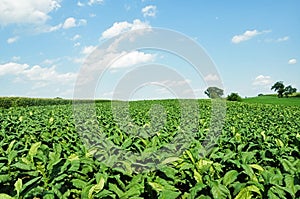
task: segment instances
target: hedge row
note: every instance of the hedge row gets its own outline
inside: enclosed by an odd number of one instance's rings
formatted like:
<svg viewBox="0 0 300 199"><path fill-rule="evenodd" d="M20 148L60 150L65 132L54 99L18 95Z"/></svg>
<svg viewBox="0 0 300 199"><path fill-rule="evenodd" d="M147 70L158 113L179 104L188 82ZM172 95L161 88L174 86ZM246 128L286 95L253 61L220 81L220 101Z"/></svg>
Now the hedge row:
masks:
<svg viewBox="0 0 300 199"><path fill-rule="evenodd" d="M35 98L15 97L0 97L0 108L20 107L34 106L38 106L57 105L61 105L72 104L73 102L73 100L72 99L52 98ZM94 100L78 100L75 102L86 103L90 103L95 102ZM108 100L96 100L96 103L97 102L110 101Z"/></svg>

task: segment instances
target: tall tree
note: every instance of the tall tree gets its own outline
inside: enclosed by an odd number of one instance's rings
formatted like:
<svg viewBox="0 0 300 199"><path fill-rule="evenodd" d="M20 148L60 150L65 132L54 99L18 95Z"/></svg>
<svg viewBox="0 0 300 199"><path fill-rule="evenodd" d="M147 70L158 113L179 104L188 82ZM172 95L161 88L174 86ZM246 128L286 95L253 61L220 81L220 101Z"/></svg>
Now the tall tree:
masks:
<svg viewBox="0 0 300 199"><path fill-rule="evenodd" d="M297 89L292 87L291 85L288 86L284 88L284 93L283 93L287 98L290 94L291 95L297 91Z"/></svg>
<svg viewBox="0 0 300 199"><path fill-rule="evenodd" d="M279 81L275 83L271 88L272 91L274 88L274 92L275 90L278 94L278 97L283 97L283 94L285 90L284 89L285 87L282 81Z"/></svg>
<svg viewBox="0 0 300 199"><path fill-rule="evenodd" d="M217 87L208 87L206 91L204 92L208 97L213 99L216 98L221 98L221 97L224 93L225 92L221 89Z"/></svg>

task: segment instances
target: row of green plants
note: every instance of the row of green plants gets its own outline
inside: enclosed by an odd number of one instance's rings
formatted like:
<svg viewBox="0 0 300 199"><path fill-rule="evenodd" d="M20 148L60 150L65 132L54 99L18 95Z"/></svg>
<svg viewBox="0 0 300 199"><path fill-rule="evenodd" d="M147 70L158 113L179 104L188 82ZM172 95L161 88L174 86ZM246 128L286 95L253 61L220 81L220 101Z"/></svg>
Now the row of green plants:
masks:
<svg viewBox="0 0 300 199"><path fill-rule="evenodd" d="M0 109L0 198L119 198L227 198L241 199L246 198L300 198L300 192L300 135L299 130L300 126L300 107L289 106L249 104L228 102L224 124L217 138L213 136L214 144L210 149L204 147L204 143L209 139L211 111L211 102L206 100L198 100L199 111L187 108L189 111L184 120L188 125L182 124L182 106L177 100L165 100L163 101L147 101L129 102L129 111L122 106L114 106L109 102L96 103L96 115L89 117L92 108L80 107L80 111L74 115L73 107L69 105L14 107L7 109ZM194 135L187 147L177 155L167 156L172 150L177 151L179 142L169 145L176 136L183 134ZM135 160L125 157L134 154ZM122 119L116 121L116 115ZM160 150L168 145L168 149ZM187 106L195 101L190 101Z"/></svg>
<svg viewBox="0 0 300 199"><path fill-rule="evenodd" d="M59 105L70 105L75 101L72 99L65 99L57 97L55 98L37 98L17 97L0 97L0 108L20 107L36 106L40 106ZM86 103L103 102L110 101L108 100L76 100L77 103Z"/></svg>

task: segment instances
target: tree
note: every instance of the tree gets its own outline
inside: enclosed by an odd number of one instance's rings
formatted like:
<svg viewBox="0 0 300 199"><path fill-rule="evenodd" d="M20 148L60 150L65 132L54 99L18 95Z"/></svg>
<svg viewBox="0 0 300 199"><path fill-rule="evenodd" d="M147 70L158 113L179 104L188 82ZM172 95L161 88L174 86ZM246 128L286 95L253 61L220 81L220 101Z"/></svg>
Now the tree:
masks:
<svg viewBox="0 0 300 199"><path fill-rule="evenodd" d="M208 97L213 99L216 98L221 98L221 97L224 93L225 92L221 89L217 87L208 87L206 91L204 92Z"/></svg>
<svg viewBox="0 0 300 199"><path fill-rule="evenodd" d="M282 81L279 81L275 83L271 88L271 90L277 91L278 95L278 97L283 97L283 94L285 90L284 91L285 87Z"/></svg>
<svg viewBox="0 0 300 199"><path fill-rule="evenodd" d="M291 95L297 91L297 89L292 87L291 85L288 86L284 88L284 93L283 93L287 98L289 94L290 95Z"/></svg>
<svg viewBox="0 0 300 199"><path fill-rule="evenodd" d="M239 93L231 93L231 94L227 96L227 100L230 101L240 101L238 102L242 101L242 98L237 94Z"/></svg>

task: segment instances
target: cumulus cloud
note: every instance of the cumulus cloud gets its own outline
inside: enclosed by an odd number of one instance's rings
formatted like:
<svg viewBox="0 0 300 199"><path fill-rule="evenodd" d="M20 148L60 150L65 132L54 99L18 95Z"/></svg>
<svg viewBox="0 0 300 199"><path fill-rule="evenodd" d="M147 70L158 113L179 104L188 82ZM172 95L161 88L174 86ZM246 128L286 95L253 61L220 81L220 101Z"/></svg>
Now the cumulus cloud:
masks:
<svg viewBox="0 0 300 199"><path fill-rule="evenodd" d="M132 24L126 21L120 22L116 22L109 28L102 33L101 39L108 39L121 34L122 33L127 31L140 29L145 28L149 28L151 27L148 23L140 21L139 19L135 19Z"/></svg>
<svg viewBox="0 0 300 199"><path fill-rule="evenodd" d="M77 2L77 6L82 7L85 5L79 1Z"/></svg>
<svg viewBox="0 0 300 199"><path fill-rule="evenodd" d="M142 7L142 12L144 17L154 17L156 16L157 8L157 7L153 5L149 5L147 6L143 8Z"/></svg>
<svg viewBox="0 0 300 199"><path fill-rule="evenodd" d="M79 42L77 42L72 46L77 47L81 45L81 43Z"/></svg>
<svg viewBox="0 0 300 199"><path fill-rule="evenodd" d="M258 35L270 32L271 31L262 31L252 30L248 30L246 31L242 34L233 36L232 41L231 39L232 43L233 43L237 44L241 42L249 40Z"/></svg>
<svg viewBox="0 0 300 199"><path fill-rule="evenodd" d="M70 17L66 19L63 25L64 30L65 29L68 29L74 27L76 27L76 19L72 17Z"/></svg>
<svg viewBox="0 0 300 199"><path fill-rule="evenodd" d="M60 8L60 0L38 0L40 1L32 0L21 1L19 0L1 0L0 3L0 24L2 25L15 24L13 23L20 24L43 24L50 18L49 13L56 9Z"/></svg>
<svg viewBox="0 0 300 199"><path fill-rule="evenodd" d="M75 79L77 75L74 73L58 73L56 70L55 66L53 66L49 68L46 67L44 68L38 65L33 66L31 67L27 64L22 64L11 62L3 64L0 65L0 76L9 75L13 75L20 79L20 78L25 80L37 82L41 82L42 81L46 83L69 83L75 81Z"/></svg>
<svg viewBox="0 0 300 199"><path fill-rule="evenodd" d="M7 40L8 45L9 44L14 43L20 38L17 36L9 38Z"/></svg>
<svg viewBox="0 0 300 199"><path fill-rule="evenodd" d="M290 40L289 39L289 37L287 36L279 38L275 41L280 42L282 42Z"/></svg>
<svg viewBox="0 0 300 199"><path fill-rule="evenodd" d="M78 20L72 17L68 17L64 22L54 26L47 25L39 26L35 28L35 31L39 33L46 33L53 32L59 30L63 28L63 29L67 29L77 27L82 26L87 24L87 20L83 19Z"/></svg>
<svg viewBox="0 0 300 199"><path fill-rule="evenodd" d="M91 46L87 46L83 47L82 52L81 50L81 54L86 55L88 55L92 53L97 47L98 46L89 45Z"/></svg>
<svg viewBox="0 0 300 199"><path fill-rule="evenodd" d="M293 58L294 59L290 59L288 62L288 64L296 64L297 62L297 60Z"/></svg>
<svg viewBox="0 0 300 199"><path fill-rule="evenodd" d="M82 37L78 34L77 34L73 36L71 40L74 41Z"/></svg>
<svg viewBox="0 0 300 199"><path fill-rule="evenodd" d="M120 58L115 61L111 66L111 68L123 68L133 66L138 64L145 63L152 61L155 59L155 55L138 51L131 51L133 52L125 53L127 52L123 52L120 54Z"/></svg>
<svg viewBox="0 0 300 199"><path fill-rule="evenodd" d="M91 5L97 4L101 4L105 1L103 0L89 0L88 5L93 6Z"/></svg>
<svg viewBox="0 0 300 199"><path fill-rule="evenodd" d="M273 81L270 76L269 76L260 75L256 77L253 83L253 85L258 86L265 86L270 85Z"/></svg>

